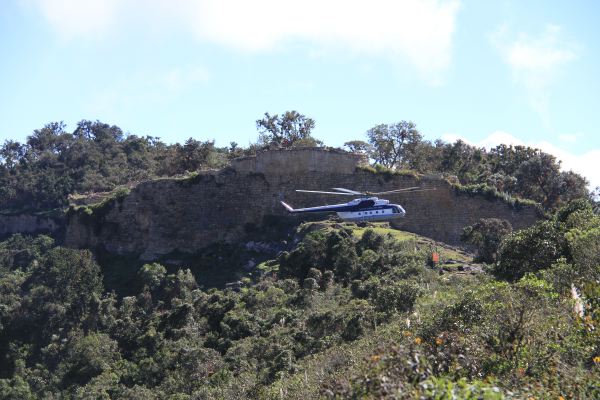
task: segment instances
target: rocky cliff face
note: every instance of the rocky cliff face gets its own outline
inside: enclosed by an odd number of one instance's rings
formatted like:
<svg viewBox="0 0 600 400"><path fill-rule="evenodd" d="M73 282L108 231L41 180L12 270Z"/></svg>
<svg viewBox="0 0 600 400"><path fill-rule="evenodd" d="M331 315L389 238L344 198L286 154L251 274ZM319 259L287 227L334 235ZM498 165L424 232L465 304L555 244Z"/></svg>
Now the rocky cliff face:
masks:
<svg viewBox="0 0 600 400"><path fill-rule="evenodd" d="M518 210L499 200L489 200L479 196L462 195L441 178L377 173L357 167L365 161L362 157L341 152L316 149L297 149L265 152L253 157L236 160L232 166L217 172L204 173L189 179L162 179L141 183L120 201L112 203L101 215L93 218L82 212L70 213L66 226L65 243L74 247L102 247L109 252L119 254L134 254L148 260L176 251L195 252L215 242L240 240L248 230L261 224L269 216L288 216L279 202L283 200L297 207L336 203L348 201L349 197L322 196L295 192L295 189L328 189L334 187L343 187L360 190L379 191L415 186L437 190L388 197L392 202L402 204L407 212L406 217L394 225L400 228L452 244L458 244L462 228L482 218L496 217L506 219L517 229L533 224L539 218L535 207L523 207Z"/></svg>

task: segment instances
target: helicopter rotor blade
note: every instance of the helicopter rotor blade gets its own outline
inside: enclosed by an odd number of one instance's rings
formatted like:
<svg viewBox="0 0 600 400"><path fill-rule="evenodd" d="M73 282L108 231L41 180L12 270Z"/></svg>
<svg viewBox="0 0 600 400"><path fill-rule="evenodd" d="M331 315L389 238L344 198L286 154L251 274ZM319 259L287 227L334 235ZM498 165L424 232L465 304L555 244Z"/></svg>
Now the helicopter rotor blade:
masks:
<svg viewBox="0 0 600 400"><path fill-rule="evenodd" d="M356 195L352 193L336 192L319 191L307 190L296 190L296 192L310 193L325 194L339 195L348 196L356 196Z"/></svg>
<svg viewBox="0 0 600 400"><path fill-rule="evenodd" d="M428 188L430 189L418 189L409 191L397 192L393 192L388 194L399 194L397 195L416 193L414 192L430 191L434 191L437 189L433 188Z"/></svg>
<svg viewBox="0 0 600 400"><path fill-rule="evenodd" d="M338 191L355 195L362 195L366 194L364 192L360 192L343 188L331 188L334 190Z"/></svg>
<svg viewBox="0 0 600 400"><path fill-rule="evenodd" d="M422 188L418 187L410 187L408 188L407 188L392 190L380 192L373 192L369 194L371 194L375 195L392 193L396 193L414 191Z"/></svg>

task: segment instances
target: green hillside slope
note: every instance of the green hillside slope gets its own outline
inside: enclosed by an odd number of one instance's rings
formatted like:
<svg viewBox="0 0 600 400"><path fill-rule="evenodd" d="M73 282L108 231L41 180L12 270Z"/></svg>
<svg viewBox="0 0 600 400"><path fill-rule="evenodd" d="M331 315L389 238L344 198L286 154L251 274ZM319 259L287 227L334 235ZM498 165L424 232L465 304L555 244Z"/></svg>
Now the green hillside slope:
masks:
<svg viewBox="0 0 600 400"><path fill-rule="evenodd" d="M497 266L473 266L470 255L432 241L382 225L360 226L335 222L315 222L302 225L289 237L288 250L248 268L243 257L257 254L258 245L242 247L248 253L236 260L234 248L214 250L203 258L230 268L236 283L224 289L197 285L202 272L200 265L188 269L185 264L165 267L158 263L136 266L120 259L121 266L133 271L126 294L116 294L105 274L114 274L117 267L101 267L89 251L56 247L51 238L14 236L0 245L0 398L173 398L180 399L225 398L463 398L595 398L600 394L599 279L600 220L584 202L564 208L551 220L505 237ZM577 288L584 311L581 316L574 312L571 285ZM556 250L550 263L543 264L535 252ZM532 245L542 232L546 232L545 250ZM521 256L540 261L535 268L523 264ZM431 265L432 250L440 254L441 264Z"/></svg>

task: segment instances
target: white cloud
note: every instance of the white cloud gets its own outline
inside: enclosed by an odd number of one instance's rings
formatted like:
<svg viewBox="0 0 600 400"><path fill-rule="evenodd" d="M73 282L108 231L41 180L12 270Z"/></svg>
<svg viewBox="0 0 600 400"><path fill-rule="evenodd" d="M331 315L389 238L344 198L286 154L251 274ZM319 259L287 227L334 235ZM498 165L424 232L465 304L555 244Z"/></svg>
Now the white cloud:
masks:
<svg viewBox="0 0 600 400"><path fill-rule="evenodd" d="M550 90L553 84L557 81L564 66L577 58L579 46L565 38L561 27L556 25L548 24L540 34L534 36L522 33L511 39L507 28L503 27L490 37L492 42L500 52L502 57L511 69L515 81L525 88L531 107L540 114L545 123L549 125L549 114L548 109L550 98Z"/></svg>
<svg viewBox="0 0 600 400"><path fill-rule="evenodd" d="M88 33L98 34L103 28L106 33L117 20L126 27L131 25L131 20L145 19L144 29L151 30L161 29L168 31L175 29L184 29L194 33L201 40L251 52L272 50L291 41L301 41L317 47L331 46L361 55L371 55L388 57L399 62L408 62L415 67L420 77L432 84L441 83L451 60L452 42L460 0L380 0L372 3L359 0L199 0L174 0L168 3L156 0L123 0L118 3L114 0L30 0L39 6L49 23L61 33L70 36Z"/></svg>
<svg viewBox="0 0 600 400"><path fill-rule="evenodd" d="M71 38L83 36L90 37L102 35L111 28L115 19L117 8L117 0L29 0L38 6L43 15L53 28L64 38Z"/></svg>
<svg viewBox="0 0 600 400"><path fill-rule="evenodd" d="M574 143L578 141L579 139L583 137L583 135L578 133L574 134L563 134L559 135L559 140L566 143Z"/></svg>
<svg viewBox="0 0 600 400"><path fill-rule="evenodd" d="M442 140L449 142L453 142L460 139L468 143L479 147L492 148L500 144L513 145L525 145L531 147L540 149L545 152L553 155L562 162L562 169L566 171L571 170L580 174L588 179L591 189L600 186L600 170L597 166L600 159L600 149L592 149L587 151L582 154L576 154L561 148L548 141L524 141L504 131L495 131L477 143L474 143L456 134L448 134L442 135ZM575 136L581 136L580 134Z"/></svg>

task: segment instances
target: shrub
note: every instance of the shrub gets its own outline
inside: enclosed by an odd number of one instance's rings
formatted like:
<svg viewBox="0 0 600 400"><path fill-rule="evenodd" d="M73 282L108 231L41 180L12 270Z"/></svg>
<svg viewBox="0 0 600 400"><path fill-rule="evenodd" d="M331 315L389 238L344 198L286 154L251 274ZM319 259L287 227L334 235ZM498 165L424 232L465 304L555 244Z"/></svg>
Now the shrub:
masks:
<svg viewBox="0 0 600 400"><path fill-rule="evenodd" d="M464 228L460 239L466 242L476 246L478 252L476 260L491 263L496 262L498 248L501 242L502 238L512 232L512 226L508 221L494 218L485 219L483 218L474 224Z"/></svg>
<svg viewBox="0 0 600 400"><path fill-rule="evenodd" d="M566 239L568 243L569 252L575 266L577 267L580 277L586 280L597 280L600 276L600 227L584 231L577 229L573 229L566 234Z"/></svg>
<svg viewBox="0 0 600 400"><path fill-rule="evenodd" d="M502 242L498 251L498 262L494 270L495 275L503 279L512 280L517 280L529 272L535 272L549 267L566 253L566 241L563 234L552 221L541 221L529 228L515 232L505 237Z"/></svg>
<svg viewBox="0 0 600 400"><path fill-rule="evenodd" d="M138 273L140 279L143 284L147 286L151 291L161 285L166 275L166 268L158 263L153 263L151 264L144 264Z"/></svg>
<svg viewBox="0 0 600 400"><path fill-rule="evenodd" d="M411 310L416 300L423 292L419 285L414 282L408 281L398 281L400 282L389 283L376 288L374 296L374 302L377 310L388 313L403 312Z"/></svg>

